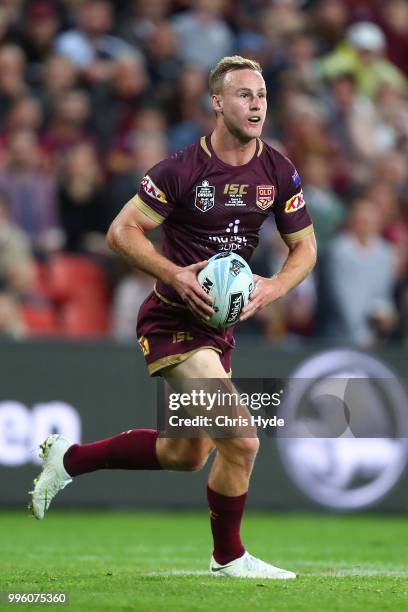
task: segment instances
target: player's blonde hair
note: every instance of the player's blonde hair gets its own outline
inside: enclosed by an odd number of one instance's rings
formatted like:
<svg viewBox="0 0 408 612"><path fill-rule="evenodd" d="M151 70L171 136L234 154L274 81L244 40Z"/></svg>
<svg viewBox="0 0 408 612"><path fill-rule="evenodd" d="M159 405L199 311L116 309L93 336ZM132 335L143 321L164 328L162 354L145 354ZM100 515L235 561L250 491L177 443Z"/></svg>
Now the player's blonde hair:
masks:
<svg viewBox="0 0 408 612"><path fill-rule="evenodd" d="M260 64L254 60L253 60L236 55L232 56L228 56L221 59L211 71L209 77L209 86L211 94L218 94L222 92L224 77L228 72L236 70L249 69L255 71L262 72Z"/></svg>

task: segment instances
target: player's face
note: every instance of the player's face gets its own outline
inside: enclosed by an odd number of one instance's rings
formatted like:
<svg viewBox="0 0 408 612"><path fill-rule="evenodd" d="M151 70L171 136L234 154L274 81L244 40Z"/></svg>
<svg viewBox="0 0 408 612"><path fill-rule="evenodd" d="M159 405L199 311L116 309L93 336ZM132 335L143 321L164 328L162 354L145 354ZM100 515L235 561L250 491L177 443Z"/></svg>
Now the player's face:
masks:
<svg viewBox="0 0 408 612"><path fill-rule="evenodd" d="M223 120L229 132L242 142L247 142L261 135L266 113L267 106L265 82L262 76L259 72L248 69L230 71L224 78L222 94L213 97L213 104L217 111L222 113Z"/></svg>

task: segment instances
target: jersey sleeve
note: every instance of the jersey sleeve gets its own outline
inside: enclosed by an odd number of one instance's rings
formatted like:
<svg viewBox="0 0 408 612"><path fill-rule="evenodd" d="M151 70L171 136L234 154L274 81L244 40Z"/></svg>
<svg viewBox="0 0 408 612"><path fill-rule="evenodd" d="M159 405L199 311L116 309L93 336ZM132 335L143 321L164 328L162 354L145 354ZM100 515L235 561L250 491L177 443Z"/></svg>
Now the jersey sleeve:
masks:
<svg viewBox="0 0 408 612"><path fill-rule="evenodd" d="M278 230L285 242L294 242L314 232L312 220L308 212L304 198L300 176L294 166L287 158L283 157L280 166L281 170L278 177L279 183L279 199L273 209Z"/></svg>
<svg viewBox="0 0 408 612"><path fill-rule="evenodd" d="M132 198L131 202L149 218L158 223L162 223L173 211L178 198L178 181L177 172L170 160L163 160L151 168L142 179L137 194Z"/></svg>

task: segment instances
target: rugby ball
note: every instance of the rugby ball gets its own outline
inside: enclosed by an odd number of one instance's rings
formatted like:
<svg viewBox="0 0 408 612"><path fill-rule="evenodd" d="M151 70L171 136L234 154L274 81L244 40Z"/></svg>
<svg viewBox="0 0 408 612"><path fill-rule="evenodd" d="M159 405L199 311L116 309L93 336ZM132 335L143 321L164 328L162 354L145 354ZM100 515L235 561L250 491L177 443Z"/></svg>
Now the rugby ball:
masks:
<svg viewBox="0 0 408 612"><path fill-rule="evenodd" d="M237 323L243 308L248 303L250 294L253 290L253 276L250 267L242 257L234 253L220 253L208 259L208 264L198 273L197 278L200 285L213 299L213 307L215 311L210 320L204 322L209 326L216 329L226 328Z"/></svg>

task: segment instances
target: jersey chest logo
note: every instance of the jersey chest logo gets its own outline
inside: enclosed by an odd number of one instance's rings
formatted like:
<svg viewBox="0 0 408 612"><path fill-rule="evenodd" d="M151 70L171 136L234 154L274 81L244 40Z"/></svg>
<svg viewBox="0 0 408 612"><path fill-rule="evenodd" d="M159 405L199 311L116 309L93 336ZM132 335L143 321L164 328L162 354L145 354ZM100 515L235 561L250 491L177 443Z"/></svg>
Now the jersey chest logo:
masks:
<svg viewBox="0 0 408 612"><path fill-rule="evenodd" d="M213 208L215 204L215 187L210 185L207 180L203 180L201 185L196 186L195 191L195 200L194 204L197 209L204 213Z"/></svg>
<svg viewBox="0 0 408 612"><path fill-rule="evenodd" d="M275 196L275 186L271 185L258 185L256 189L256 203L258 207L262 210L266 210L268 208L273 204Z"/></svg>

